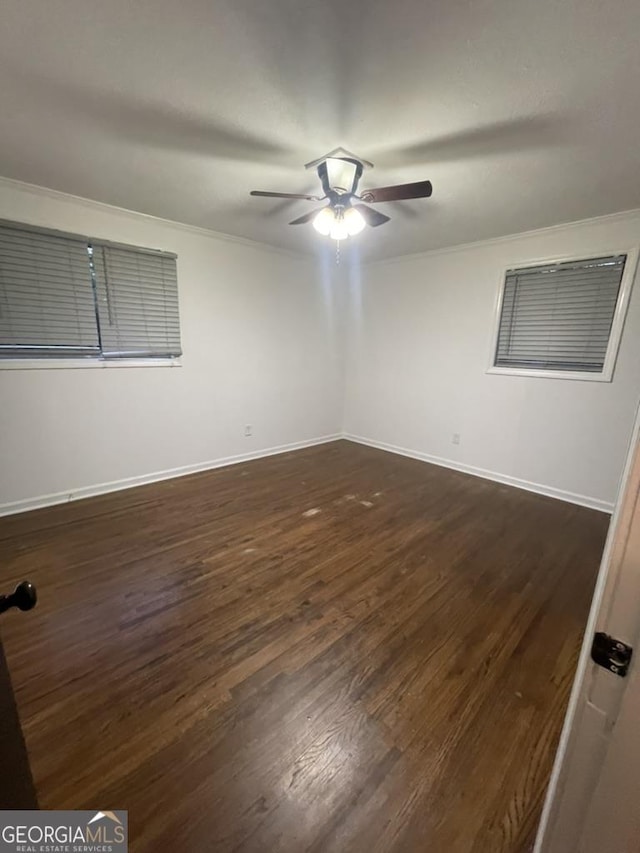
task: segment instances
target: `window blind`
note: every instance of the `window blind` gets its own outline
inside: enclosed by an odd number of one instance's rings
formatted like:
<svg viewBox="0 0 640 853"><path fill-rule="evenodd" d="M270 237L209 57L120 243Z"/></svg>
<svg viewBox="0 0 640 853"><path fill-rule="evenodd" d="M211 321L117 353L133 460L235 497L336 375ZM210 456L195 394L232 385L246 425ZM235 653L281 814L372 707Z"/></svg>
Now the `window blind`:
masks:
<svg viewBox="0 0 640 853"><path fill-rule="evenodd" d="M112 245L91 241L93 266L95 277L102 353L104 358L150 357L172 357L181 355L176 262L176 256L166 253Z"/></svg>
<svg viewBox="0 0 640 853"><path fill-rule="evenodd" d="M602 373L626 259L625 255L607 257L509 270L506 274L494 366L535 369Z"/></svg>
<svg viewBox="0 0 640 853"><path fill-rule="evenodd" d="M38 356L69 356L100 355L94 295L85 239L3 222L0 225L0 357L19 358Z"/></svg>

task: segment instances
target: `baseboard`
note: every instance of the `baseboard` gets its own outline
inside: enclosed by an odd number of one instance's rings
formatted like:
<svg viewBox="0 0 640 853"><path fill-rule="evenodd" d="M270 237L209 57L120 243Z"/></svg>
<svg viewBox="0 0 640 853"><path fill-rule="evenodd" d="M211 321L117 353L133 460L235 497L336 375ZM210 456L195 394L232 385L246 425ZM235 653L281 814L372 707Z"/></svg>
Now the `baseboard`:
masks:
<svg viewBox="0 0 640 853"><path fill-rule="evenodd" d="M347 433L343 433L342 438L364 445L416 459L507 485L608 513L612 513L614 504L592 497L582 495L521 479L458 462L454 460L438 457L419 451L411 450L394 445Z"/></svg>
<svg viewBox="0 0 640 853"><path fill-rule="evenodd" d="M311 439L180 467L95 485L71 489L61 492L0 504L0 517L42 508L165 480L305 448L343 439L426 462L561 500L609 513L613 512L613 503L517 478L414 450L348 433L338 433Z"/></svg>
<svg viewBox="0 0 640 853"><path fill-rule="evenodd" d="M256 459L293 451L342 439L342 434L333 434L312 439L269 448L161 471L100 484L72 489L66 491L0 504L0 517L55 505L165 480L236 464Z"/></svg>

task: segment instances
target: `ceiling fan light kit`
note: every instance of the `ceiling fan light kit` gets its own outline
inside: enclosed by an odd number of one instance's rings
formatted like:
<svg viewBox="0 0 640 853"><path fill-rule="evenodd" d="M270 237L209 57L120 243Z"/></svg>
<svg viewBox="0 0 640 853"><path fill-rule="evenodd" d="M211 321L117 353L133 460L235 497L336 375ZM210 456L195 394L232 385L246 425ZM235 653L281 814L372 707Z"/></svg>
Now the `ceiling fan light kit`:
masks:
<svg viewBox="0 0 640 853"><path fill-rule="evenodd" d="M389 221L391 218L368 206L368 204L431 197L432 187L430 180L394 186L365 190L358 194L358 186L364 169L372 168L373 164L355 155L343 148L337 148L325 156L306 164L306 169L316 169L324 195L320 196L262 191L250 191L252 196L319 201L328 201L328 205L292 220L289 225L305 224L311 222L318 233L338 241L357 235L367 226L376 227Z"/></svg>
<svg viewBox="0 0 640 853"><path fill-rule="evenodd" d="M318 233L324 236L329 236L335 219L333 211L330 207L324 207L315 216L312 221L313 222L313 226Z"/></svg>
<svg viewBox="0 0 640 853"><path fill-rule="evenodd" d="M318 233L324 236L328 236L335 240L342 240L360 233L366 226L365 220L359 211L350 207L345 209L339 206L334 209L328 206L319 211L312 220L313 226Z"/></svg>
<svg viewBox="0 0 640 853"><path fill-rule="evenodd" d="M366 223L361 213L356 208L349 208L344 212L343 216L349 236L354 236L361 232L366 227Z"/></svg>

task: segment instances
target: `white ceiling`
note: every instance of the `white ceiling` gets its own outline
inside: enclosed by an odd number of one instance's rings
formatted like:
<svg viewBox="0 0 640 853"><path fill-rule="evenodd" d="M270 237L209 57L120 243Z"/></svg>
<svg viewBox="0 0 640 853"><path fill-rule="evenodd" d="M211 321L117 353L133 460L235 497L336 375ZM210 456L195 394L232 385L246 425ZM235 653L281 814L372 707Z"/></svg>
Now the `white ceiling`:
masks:
<svg viewBox="0 0 640 853"><path fill-rule="evenodd" d="M317 180L302 164L340 145L376 163L360 188L429 178L435 187L432 199L378 206L393 222L357 237L366 257L384 257L471 241L640 206L640 2L636 0L244 0L3 0L0 36L0 174L128 208L292 249L309 250L321 239L310 226L288 227L287 221L309 210L308 202L285 203L248 197L249 189L317 192Z"/></svg>

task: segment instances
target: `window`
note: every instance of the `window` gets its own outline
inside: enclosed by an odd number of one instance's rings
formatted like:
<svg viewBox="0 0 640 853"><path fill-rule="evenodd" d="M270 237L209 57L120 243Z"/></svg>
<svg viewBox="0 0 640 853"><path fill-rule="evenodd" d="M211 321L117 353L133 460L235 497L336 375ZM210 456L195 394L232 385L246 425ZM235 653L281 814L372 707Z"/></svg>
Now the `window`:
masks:
<svg viewBox="0 0 640 853"><path fill-rule="evenodd" d="M98 360L175 358L181 354L176 265L176 255L6 222L0 222L0 360L80 358Z"/></svg>
<svg viewBox="0 0 640 853"><path fill-rule="evenodd" d="M634 264L626 253L607 256L550 263L507 270L502 291L491 372L611 381Z"/></svg>
<svg viewBox="0 0 640 853"><path fill-rule="evenodd" d="M175 256L125 247L102 245L93 241L91 246L96 292L102 356L106 358L177 356L181 355L176 268Z"/></svg>

